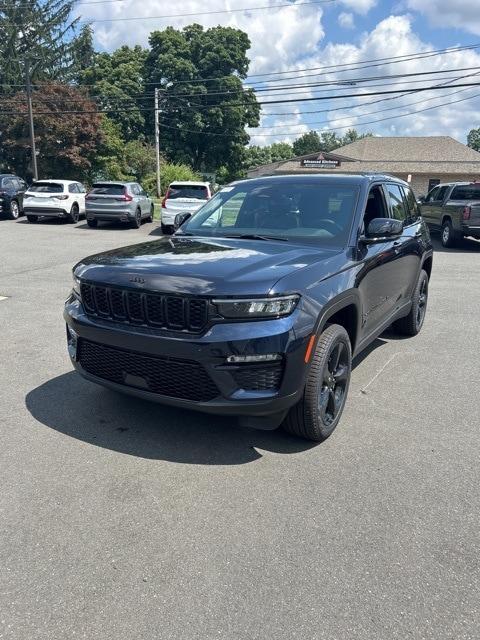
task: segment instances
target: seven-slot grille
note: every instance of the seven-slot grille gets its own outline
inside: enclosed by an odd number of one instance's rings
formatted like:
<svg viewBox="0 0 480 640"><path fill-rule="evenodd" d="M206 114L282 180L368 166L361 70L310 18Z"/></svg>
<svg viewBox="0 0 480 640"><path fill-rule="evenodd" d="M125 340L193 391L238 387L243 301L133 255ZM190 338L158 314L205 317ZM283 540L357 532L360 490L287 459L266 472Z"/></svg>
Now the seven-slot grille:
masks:
<svg viewBox="0 0 480 640"><path fill-rule="evenodd" d="M141 389L166 396L200 402L208 402L219 395L218 389L202 365L198 362L166 357L148 355L116 348L81 339L79 343L78 356L79 361L84 370L97 377L119 384Z"/></svg>
<svg viewBox="0 0 480 640"><path fill-rule="evenodd" d="M184 297L105 286L81 282L81 298L87 314L110 320L177 331L201 332L206 326L208 319L208 301L204 299Z"/></svg>

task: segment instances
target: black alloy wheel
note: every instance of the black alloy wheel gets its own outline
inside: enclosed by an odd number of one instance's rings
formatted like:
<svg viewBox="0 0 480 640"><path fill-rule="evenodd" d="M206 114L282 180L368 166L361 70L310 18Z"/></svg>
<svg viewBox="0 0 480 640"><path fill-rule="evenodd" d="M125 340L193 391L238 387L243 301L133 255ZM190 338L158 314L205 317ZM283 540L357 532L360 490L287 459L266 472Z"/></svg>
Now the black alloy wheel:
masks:
<svg viewBox="0 0 480 640"><path fill-rule="evenodd" d="M319 443L329 437L336 427L342 415L348 393L351 372L352 350L349 336L344 327L339 325L330 325L323 332L318 340L312 359L306 382L302 399L290 410L283 424L284 429L293 434Z"/></svg>

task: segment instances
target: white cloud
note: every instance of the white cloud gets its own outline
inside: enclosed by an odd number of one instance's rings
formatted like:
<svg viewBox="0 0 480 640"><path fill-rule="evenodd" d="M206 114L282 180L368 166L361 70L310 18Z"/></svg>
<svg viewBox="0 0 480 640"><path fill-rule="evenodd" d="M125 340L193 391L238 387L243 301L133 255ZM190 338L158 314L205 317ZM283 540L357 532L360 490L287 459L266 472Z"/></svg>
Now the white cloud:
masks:
<svg viewBox="0 0 480 640"><path fill-rule="evenodd" d="M210 0L207 4L199 0L190 0L179 5L170 5L171 9L167 10L155 0L145 0L141 3L131 0L125 0L124 2L105 5L82 5L83 19L94 19L121 18L125 16L150 16L179 13L199 14L184 18L158 19L118 22L93 23L96 41L105 49L110 50L125 44L138 44L147 45L149 33L154 30L160 30L169 25L179 28L195 22L207 28L220 24L242 29L248 33L253 46L248 53L251 62L250 73L259 73L293 67L297 59L315 54L320 41L324 36L322 24L323 9L318 5L306 5L300 0L292 2L291 6L275 7L279 0L263 0L260 4L247 0L237 0L232 6L236 10L245 7L245 11L241 12L212 14L203 13L208 6L208 12L225 10L225 0ZM270 9L258 11L248 11L248 7L257 6L266 6L272 4ZM176 6L182 6L177 12Z"/></svg>
<svg viewBox="0 0 480 640"><path fill-rule="evenodd" d="M377 0L341 0L341 3L345 6L357 13L363 15L367 14L377 3Z"/></svg>
<svg viewBox="0 0 480 640"><path fill-rule="evenodd" d="M409 9L416 11L426 15L431 25L448 29L455 28L475 34L480 36L480 4L479 0L407 0L406 5Z"/></svg>
<svg viewBox="0 0 480 640"><path fill-rule="evenodd" d="M355 26L354 21L354 17L352 13L342 12L341 12L338 17L338 21L339 25L343 28L349 29L353 29Z"/></svg>

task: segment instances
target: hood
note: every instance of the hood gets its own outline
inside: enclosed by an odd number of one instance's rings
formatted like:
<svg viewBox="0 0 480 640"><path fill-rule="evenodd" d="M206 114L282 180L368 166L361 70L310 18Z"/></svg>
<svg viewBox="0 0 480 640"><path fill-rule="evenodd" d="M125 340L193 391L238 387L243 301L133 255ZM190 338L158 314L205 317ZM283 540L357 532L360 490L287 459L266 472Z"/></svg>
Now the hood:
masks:
<svg viewBox="0 0 480 640"><path fill-rule="evenodd" d="M81 261L75 268L76 275L82 278L107 284L159 291L167 293L189 293L197 295L266 295L281 278L319 261L328 261L339 252L311 246L302 246L279 241L265 241L257 240L187 237L173 236L126 247L91 256Z"/></svg>

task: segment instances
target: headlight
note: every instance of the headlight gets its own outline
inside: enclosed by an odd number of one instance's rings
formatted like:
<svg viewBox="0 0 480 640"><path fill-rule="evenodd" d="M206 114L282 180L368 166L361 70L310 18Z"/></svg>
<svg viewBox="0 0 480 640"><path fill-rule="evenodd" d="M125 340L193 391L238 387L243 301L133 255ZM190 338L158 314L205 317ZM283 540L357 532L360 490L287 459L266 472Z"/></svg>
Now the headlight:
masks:
<svg viewBox="0 0 480 640"><path fill-rule="evenodd" d="M72 289L77 298L80 299L81 297L80 284L80 280L74 273L72 274L73 282Z"/></svg>
<svg viewBox="0 0 480 640"><path fill-rule="evenodd" d="M223 317L232 319L265 318L273 318L287 316L294 310L300 297L299 295L284 296L259 299L220 299L212 301L217 307L219 312Z"/></svg>

